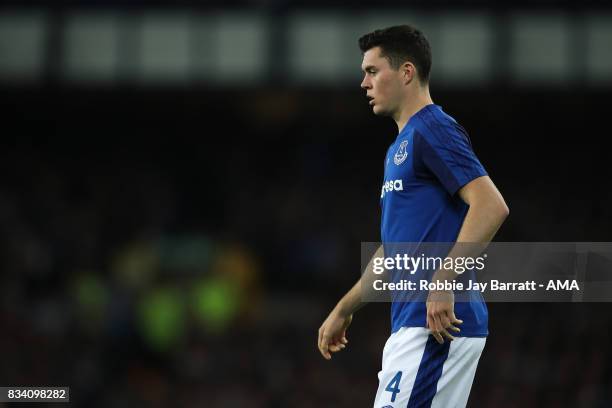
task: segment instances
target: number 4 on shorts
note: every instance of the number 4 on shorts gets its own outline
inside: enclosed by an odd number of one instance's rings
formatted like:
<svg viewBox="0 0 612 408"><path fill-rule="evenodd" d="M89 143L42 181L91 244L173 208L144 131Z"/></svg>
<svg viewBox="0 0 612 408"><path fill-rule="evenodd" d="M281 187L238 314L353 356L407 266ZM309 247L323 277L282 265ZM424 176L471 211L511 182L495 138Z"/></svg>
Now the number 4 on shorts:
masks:
<svg viewBox="0 0 612 408"><path fill-rule="evenodd" d="M402 370L396 373L396 374L391 380L386 387L385 390L392 393L391 400L391 402L395 402L396 396L400 391L399 386L402 374Z"/></svg>

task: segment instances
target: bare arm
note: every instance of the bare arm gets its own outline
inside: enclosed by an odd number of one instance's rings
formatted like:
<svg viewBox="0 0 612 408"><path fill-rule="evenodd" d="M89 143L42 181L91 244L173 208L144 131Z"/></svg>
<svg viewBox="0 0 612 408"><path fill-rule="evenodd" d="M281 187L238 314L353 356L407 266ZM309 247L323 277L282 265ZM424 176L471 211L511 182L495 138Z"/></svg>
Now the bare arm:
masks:
<svg viewBox="0 0 612 408"><path fill-rule="evenodd" d="M470 206L458 236L457 242L481 243L483 248L491 241L506 218L509 214L509 210L501 194L487 175L473 180L461 188L458 193L462 200ZM427 325L438 342L443 343L443 336L451 340L454 338L447 330L460 331L455 325L462 323L454 314L454 297L452 292L436 291L430 294L427 304ZM457 277L457 273L451 270L442 270L436 272L432 281L451 281ZM456 246L447 257L474 256L464 251L478 250L478 246L462 247Z"/></svg>
<svg viewBox="0 0 612 408"><path fill-rule="evenodd" d="M374 257L383 257L384 252L382 244L370 260L364 272L361 277L356 283L340 300L320 327L318 334L318 348L325 359L331 359L331 353L339 351L345 348L348 341L346 337L346 330L350 324L354 313L366 304L362 301L363 297L362 287L371 287L372 282L376 275L372 271L372 265Z"/></svg>
<svg viewBox="0 0 612 408"><path fill-rule="evenodd" d="M462 200L470 206L456 242L472 242L489 243L492 239L506 218L509 214L509 210L501 194L488 176L484 176L473 180L458 191L458 193Z"/></svg>

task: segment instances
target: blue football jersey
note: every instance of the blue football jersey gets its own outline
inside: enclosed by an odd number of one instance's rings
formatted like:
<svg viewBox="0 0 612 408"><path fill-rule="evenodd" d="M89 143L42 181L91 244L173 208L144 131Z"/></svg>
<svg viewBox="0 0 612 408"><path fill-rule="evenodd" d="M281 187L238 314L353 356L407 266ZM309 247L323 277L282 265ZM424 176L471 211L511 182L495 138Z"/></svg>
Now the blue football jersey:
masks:
<svg viewBox="0 0 612 408"><path fill-rule="evenodd" d="M437 105L431 104L414 114L388 149L385 160L384 180L380 199L382 212L381 225L381 239L385 247L385 256L389 256L386 246L394 243L455 242L469 207L456 193L460 188L474 179L487 174L473 151L467 132ZM455 315L462 320L460 336L479 337L488 336L488 311L479 290L470 295L471 302L455 302ZM393 301L391 307L392 333L403 327L426 327L426 307L421 297L421 301ZM474 274L468 271L463 275Z"/></svg>

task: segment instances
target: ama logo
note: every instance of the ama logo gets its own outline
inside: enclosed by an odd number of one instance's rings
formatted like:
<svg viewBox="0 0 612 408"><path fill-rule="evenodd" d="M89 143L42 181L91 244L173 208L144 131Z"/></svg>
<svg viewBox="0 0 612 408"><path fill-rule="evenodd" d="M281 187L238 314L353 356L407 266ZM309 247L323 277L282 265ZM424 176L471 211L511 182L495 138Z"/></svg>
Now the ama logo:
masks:
<svg viewBox="0 0 612 408"><path fill-rule="evenodd" d="M394 158L394 162L397 166L398 165L402 164L405 160L407 158L408 154L406 149L408 142L409 141L405 140L400 143L399 150L395 153Z"/></svg>

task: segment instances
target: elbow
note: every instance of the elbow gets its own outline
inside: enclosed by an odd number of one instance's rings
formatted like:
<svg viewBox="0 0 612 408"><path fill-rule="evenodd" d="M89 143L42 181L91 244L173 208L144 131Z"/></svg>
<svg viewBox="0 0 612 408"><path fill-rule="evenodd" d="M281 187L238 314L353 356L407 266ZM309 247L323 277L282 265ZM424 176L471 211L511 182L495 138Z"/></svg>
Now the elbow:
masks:
<svg viewBox="0 0 612 408"><path fill-rule="evenodd" d="M500 195L492 197L487 197L486 199L478 200L468 203L470 210L473 210L476 214L480 214L484 220L488 220L489 223L499 226L501 226L508 216L510 212L509 208L502 197Z"/></svg>
<svg viewBox="0 0 612 408"><path fill-rule="evenodd" d="M509 215L510 211L509 212L509 208L506 203L502 200L498 206L497 214L499 221L499 225L501 225Z"/></svg>
<svg viewBox="0 0 612 408"><path fill-rule="evenodd" d="M501 226L509 215L509 208L503 199L499 199L491 200L486 203L483 203L481 210L483 214L486 214L486 219L488 219L490 223L494 225L498 228Z"/></svg>

